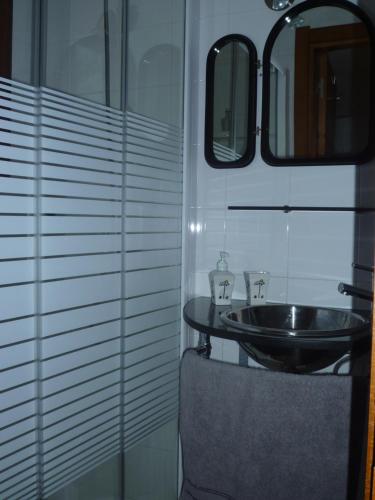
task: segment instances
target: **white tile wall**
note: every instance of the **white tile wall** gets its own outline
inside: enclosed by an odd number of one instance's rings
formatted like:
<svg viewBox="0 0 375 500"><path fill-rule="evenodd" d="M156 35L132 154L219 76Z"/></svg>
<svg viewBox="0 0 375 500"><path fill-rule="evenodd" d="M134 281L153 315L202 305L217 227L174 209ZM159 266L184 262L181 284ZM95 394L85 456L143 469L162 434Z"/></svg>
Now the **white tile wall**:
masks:
<svg viewBox="0 0 375 500"><path fill-rule="evenodd" d="M290 225L288 268L288 277L327 280L351 280L352 272L352 264L354 252L354 233L356 218L351 212L294 212L289 215Z"/></svg>
<svg viewBox="0 0 375 500"><path fill-rule="evenodd" d="M288 278L288 287L287 302L299 304L320 305L334 307L339 307L346 308L351 307L352 299L338 293L337 288L338 282L337 280L297 278Z"/></svg>
<svg viewBox="0 0 375 500"><path fill-rule="evenodd" d="M265 270L271 272L273 276L286 277L287 273L288 259L288 216L281 212L267 212L263 211L247 212L234 212L230 211L227 216L225 245L225 249L231 255L230 266L233 272L240 273L246 270Z"/></svg>
<svg viewBox="0 0 375 500"><path fill-rule="evenodd" d="M197 250L196 255L196 269L209 270L212 268L211 262L217 260L217 248L225 248L225 218L226 212L224 208L215 209L207 208L197 208L197 217L195 225L196 241L196 246ZM194 231L194 223L192 223L192 227L189 229Z"/></svg>
<svg viewBox="0 0 375 500"><path fill-rule="evenodd" d="M194 163L187 185L197 191L190 197L189 242L195 241L195 266L191 266L189 283L195 283L190 295L209 295L208 272L214 269L219 251L224 249L230 253L229 264L236 277L234 298L245 298L243 269L267 270L272 274L268 300L342 307L351 307L352 299L339 294L336 287L340 281L365 283L369 287L369 277L357 273L353 275L352 262L356 260L368 265L372 263L373 241L375 218L370 215L357 216L349 212L296 212L289 214L278 212L249 212L227 211L227 205L268 205L339 206L350 207L360 203L367 205L374 197L375 164L365 166L293 167L279 168L266 165L260 155L260 141L258 137L256 154L252 164L246 168L231 170L217 170L208 166L204 157L204 127L206 59L209 49L217 39L230 33L245 34L255 43L260 60L268 33L280 15L267 8L263 0L252 2L248 0L205 0L199 2L200 10L197 20L191 19L190 29L196 36L192 57L195 61L191 75L192 86L191 91L192 105L188 111L188 120L195 133L190 144ZM231 361L238 358L237 344L215 339L212 357ZM260 126L262 94L262 76L258 80L258 123ZM359 0L358 3L372 3L368 0Z"/></svg>
<svg viewBox="0 0 375 500"><path fill-rule="evenodd" d="M355 206L357 194L356 186L358 171L358 167L349 165L342 165L340 166L327 166L292 168L290 170L290 197L289 201L291 205L339 206L350 207Z"/></svg>
<svg viewBox="0 0 375 500"><path fill-rule="evenodd" d="M228 205L241 205L245 204L256 205L282 205L287 204L289 198L290 182L290 170L288 167L284 168L277 168L266 165L258 156L253 164L249 167L241 169L236 169L227 173L228 197Z"/></svg>

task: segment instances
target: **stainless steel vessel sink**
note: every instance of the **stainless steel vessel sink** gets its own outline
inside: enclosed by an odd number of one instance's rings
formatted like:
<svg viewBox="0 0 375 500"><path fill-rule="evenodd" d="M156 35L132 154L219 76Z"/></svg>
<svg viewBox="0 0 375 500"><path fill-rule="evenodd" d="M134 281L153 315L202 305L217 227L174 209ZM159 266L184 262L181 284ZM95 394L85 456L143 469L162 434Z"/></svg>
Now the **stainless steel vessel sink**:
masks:
<svg viewBox="0 0 375 500"><path fill-rule="evenodd" d="M221 319L227 326L252 335L252 340L239 342L241 346L248 355L262 365L274 370L298 373L309 373L320 370L334 364L348 352L343 337L350 338L353 344L351 351L352 355L360 356L368 352L368 344L370 328L370 321L360 315L350 311L327 308L284 304L280 305L248 306L233 310L228 310L220 314Z"/></svg>
<svg viewBox="0 0 375 500"><path fill-rule="evenodd" d="M229 310L222 313L221 318L226 325L245 331L274 337L313 338L328 338L353 335L369 328L369 320L351 311L328 308L285 304L275 305L247 306L236 310Z"/></svg>

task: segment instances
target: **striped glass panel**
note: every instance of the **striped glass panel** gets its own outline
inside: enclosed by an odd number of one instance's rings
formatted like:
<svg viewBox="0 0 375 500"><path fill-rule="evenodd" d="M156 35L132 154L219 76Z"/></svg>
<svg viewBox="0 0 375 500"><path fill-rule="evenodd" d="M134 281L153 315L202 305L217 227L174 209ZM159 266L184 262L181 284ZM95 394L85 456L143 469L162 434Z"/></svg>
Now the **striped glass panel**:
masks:
<svg viewBox="0 0 375 500"><path fill-rule="evenodd" d="M35 202L36 186L36 131L37 93L35 89L27 85L19 84L0 78L0 239L0 301L1 305L0 320L0 499L21 498L33 499L37 497L38 434L37 409L36 399L38 394L35 355L36 350L35 323L36 304L35 263L36 248L34 235L36 230L36 206Z"/></svg>
<svg viewBox="0 0 375 500"><path fill-rule="evenodd" d="M112 461L176 417L178 401L178 376L180 325L181 225L182 199L182 130L133 113L126 114L82 99L44 88L38 90L0 78L0 174L2 187L0 194L0 321L0 499L45 499L100 466Z"/></svg>
<svg viewBox="0 0 375 500"><path fill-rule="evenodd" d="M41 96L41 239L41 345L42 363L41 399L42 417L41 421L42 451L41 461L44 497L48 495L120 452L121 448L120 420L121 348L122 241L123 127L123 113L54 91L42 89Z"/></svg>
<svg viewBox="0 0 375 500"><path fill-rule="evenodd" d="M125 449L129 450L166 423L176 417L178 402L178 367L180 328L181 211L182 205L182 133L180 129L128 111L126 115L126 247L125 310L126 314L124 367L125 371L124 423Z"/></svg>

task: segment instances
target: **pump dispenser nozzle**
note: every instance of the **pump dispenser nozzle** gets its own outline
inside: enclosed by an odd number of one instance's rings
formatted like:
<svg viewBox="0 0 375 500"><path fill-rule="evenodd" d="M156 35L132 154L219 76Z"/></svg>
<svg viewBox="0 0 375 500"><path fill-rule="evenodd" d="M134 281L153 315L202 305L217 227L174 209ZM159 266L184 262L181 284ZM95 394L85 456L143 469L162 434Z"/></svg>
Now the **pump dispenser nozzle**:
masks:
<svg viewBox="0 0 375 500"><path fill-rule="evenodd" d="M225 252L226 251L221 251L220 254L220 258L217 263L217 265L216 267L218 271L228 271L228 264L226 260L229 256L229 253Z"/></svg>

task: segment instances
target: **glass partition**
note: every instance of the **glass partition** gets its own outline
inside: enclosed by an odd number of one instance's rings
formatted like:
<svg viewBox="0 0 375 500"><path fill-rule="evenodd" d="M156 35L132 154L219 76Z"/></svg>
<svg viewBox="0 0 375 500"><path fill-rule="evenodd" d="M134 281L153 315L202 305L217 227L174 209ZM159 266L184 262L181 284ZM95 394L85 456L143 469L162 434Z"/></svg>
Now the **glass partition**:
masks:
<svg viewBox="0 0 375 500"><path fill-rule="evenodd" d="M177 496L177 431L180 321L183 107L184 0L172 0L166 10L162 0L146 2L115 0L0 0L1 45L0 50L0 207L0 298L2 305L0 313L0 498L10 500L141 500L174 500ZM128 66L129 80L124 82L125 62L131 60L137 66ZM162 13L163 24L154 16L154 25L149 26L151 13Z"/></svg>
<svg viewBox="0 0 375 500"><path fill-rule="evenodd" d="M119 109L121 105L120 94L122 59L122 38L123 4L122 0L63 0L45 0L43 4L45 21L44 46L44 68L43 83L48 87Z"/></svg>
<svg viewBox="0 0 375 500"><path fill-rule="evenodd" d="M137 290L129 290L129 297L125 307L129 334L127 346L132 352L127 357L125 373L125 489L127 500L173 500L177 499L178 443L177 417L178 409L180 317L182 174L184 31L185 0L171 0L163 2L128 0L128 22L129 32L127 52L128 69L127 88L128 119L126 128L128 139L126 157L128 167L128 231L133 233L129 257L127 263L128 277L136 283Z"/></svg>
<svg viewBox="0 0 375 500"><path fill-rule="evenodd" d="M33 0L0 0L0 34L1 38L0 51L0 76L20 82L31 84L35 84L38 61L35 61L35 16L36 2Z"/></svg>

